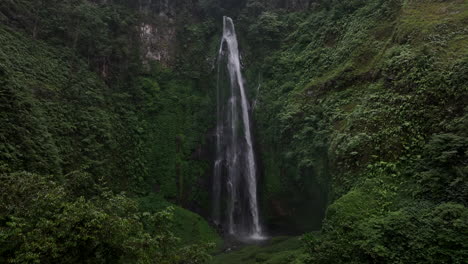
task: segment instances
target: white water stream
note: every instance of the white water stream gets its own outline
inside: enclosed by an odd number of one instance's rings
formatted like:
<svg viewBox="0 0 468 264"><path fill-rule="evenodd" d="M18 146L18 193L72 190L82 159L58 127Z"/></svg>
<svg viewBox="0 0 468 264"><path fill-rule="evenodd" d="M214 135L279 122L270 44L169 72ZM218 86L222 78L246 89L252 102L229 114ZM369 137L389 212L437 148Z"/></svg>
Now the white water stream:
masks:
<svg viewBox="0 0 468 264"><path fill-rule="evenodd" d="M236 33L233 21L228 17L224 17L223 31L218 60L218 100L216 139L216 159L214 167L213 194L213 219L219 224L225 223L226 228L231 235L256 239L262 238L262 229L260 223L257 192L257 168L254 154L249 105L241 70L240 58ZM227 72L228 89L223 83L222 75L223 71ZM223 206L222 201L224 197L227 203ZM224 219L222 211L226 212Z"/></svg>

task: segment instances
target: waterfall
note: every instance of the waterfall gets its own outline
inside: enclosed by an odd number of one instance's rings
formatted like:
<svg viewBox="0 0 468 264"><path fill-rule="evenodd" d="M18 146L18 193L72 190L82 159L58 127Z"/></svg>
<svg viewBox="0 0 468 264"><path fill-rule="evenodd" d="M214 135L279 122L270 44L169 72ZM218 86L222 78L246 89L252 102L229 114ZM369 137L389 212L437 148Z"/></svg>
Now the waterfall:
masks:
<svg viewBox="0 0 468 264"><path fill-rule="evenodd" d="M250 110L241 70L239 50L234 24L231 18L224 16L223 33L218 57L217 112L216 143L216 158L214 166L213 191L213 218L215 223L224 225L229 234L239 237L262 238L262 229L260 224L257 191L257 169L254 153L250 119Z"/></svg>

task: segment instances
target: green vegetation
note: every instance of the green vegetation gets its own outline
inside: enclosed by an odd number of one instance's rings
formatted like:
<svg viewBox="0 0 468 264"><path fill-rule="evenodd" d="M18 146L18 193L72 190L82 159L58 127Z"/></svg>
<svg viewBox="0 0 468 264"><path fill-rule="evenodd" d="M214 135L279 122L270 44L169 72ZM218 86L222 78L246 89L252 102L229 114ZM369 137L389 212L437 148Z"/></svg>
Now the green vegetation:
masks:
<svg viewBox="0 0 468 264"><path fill-rule="evenodd" d="M205 249L197 245L180 246L180 241L171 231L171 224L173 216L171 207L155 213L140 211L136 202L122 194L115 194L108 190L103 183L91 185L89 175L75 173L72 181L63 182L59 179L27 173L14 173L1 175L0 187L2 191L1 202L1 212L2 225L0 230L1 262L22 263L84 263L110 263L202 263L209 258ZM82 190L80 198L76 198L76 192Z"/></svg>
<svg viewBox="0 0 468 264"><path fill-rule="evenodd" d="M5 1L0 4L0 129L0 262L15 263L202 263L209 257L208 253L221 239L201 216L178 207L183 206L199 208L199 212L207 211L208 193L200 191L208 164L207 158L193 153L202 148L204 134L208 127L211 102L203 76L177 73L160 65L148 65L142 61L137 31L140 15L124 3L98 4L88 1Z"/></svg>
<svg viewBox="0 0 468 264"><path fill-rule="evenodd" d="M277 264L289 264L302 263L307 257L302 247L302 243L298 237L277 237L265 242L259 242L259 245L249 245L243 246L239 249L235 249L231 252L227 252L214 257L209 263L212 264L233 264L242 263L249 264L254 263Z"/></svg>
<svg viewBox="0 0 468 264"><path fill-rule="evenodd" d="M173 213L173 220L172 229L171 229L175 236L181 238L181 242L188 245L200 242L210 243L214 243L217 245L221 245L221 241L218 235L208 224L202 217L187 210L179 207L175 207L159 196L153 194L149 196L140 198L139 201L140 207L142 211L147 212L156 213L172 206L174 208Z"/></svg>
<svg viewBox="0 0 468 264"><path fill-rule="evenodd" d="M468 2L457 0L230 0L171 1L166 7L160 1L146 1L30 0L0 2L0 263L205 263L214 251L213 263L464 263L468 257L468 31ZM218 47L222 14L235 18L250 96L255 102L254 113L256 145L262 170L259 188L263 221L271 231L298 234L315 231L300 238L280 237L258 245L246 245L229 252L220 252L221 238L200 214L206 216L210 213L211 133L215 125L215 74L213 67ZM144 22L165 27L171 47L160 47L160 52L175 56L167 61L156 62L145 58L139 29Z"/></svg>
<svg viewBox="0 0 468 264"><path fill-rule="evenodd" d="M467 48L462 46L466 39L467 4L462 1L376 1L332 1L325 8L285 14L280 10L263 10L268 19L249 19L248 14L243 16L248 43L263 43L248 50L247 64L251 66L250 83L262 82L255 111L263 163L265 167L263 185L265 214L274 220L283 214L288 226L304 218L313 219L308 213L317 212L317 188L327 195L328 205L321 232L308 235L304 238L309 263L462 263L467 257L466 241L468 241L467 196L467 132L468 65ZM256 33L262 30L279 34L268 42ZM260 61L256 54L266 54Z"/></svg>

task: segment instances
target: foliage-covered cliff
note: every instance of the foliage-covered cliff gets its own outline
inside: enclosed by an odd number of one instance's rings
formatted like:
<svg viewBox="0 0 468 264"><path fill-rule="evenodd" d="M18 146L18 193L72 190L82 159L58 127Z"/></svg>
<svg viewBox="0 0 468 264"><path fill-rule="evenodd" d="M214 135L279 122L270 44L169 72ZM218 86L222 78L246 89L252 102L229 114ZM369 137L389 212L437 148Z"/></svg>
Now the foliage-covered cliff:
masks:
<svg viewBox="0 0 468 264"><path fill-rule="evenodd" d="M29 263L82 263L137 262L180 263L189 260L196 264L207 258L205 242L219 242L218 236L201 217L167 202L197 209L200 213L207 209L200 206L209 194L200 191L203 186L203 177L209 162L202 147L210 118L207 114L211 105L210 93L200 72L179 71L177 66L168 67L164 66L193 55L187 51L183 56L158 62L147 56L146 51L155 49L165 54L165 47L150 47L145 41L145 23L169 19L168 14L161 12L153 16L151 9L159 6L137 8L123 1L116 3L97 3L90 1L3 1L0 5L0 175L0 262ZM177 25L167 24L168 31L189 30Z"/></svg>
<svg viewBox="0 0 468 264"><path fill-rule="evenodd" d="M253 247L215 257L214 263L400 263L463 263L468 257L468 209L468 134L468 4L462 0L311 0L89 1L85 0L49 1L20 0L0 2L0 263L202 263L208 259L209 242L219 242L218 236L203 218L182 208L190 209L209 218L215 118L215 63L223 14L235 19L254 118L256 147L261 169L259 189L263 223L272 234L300 234L315 231L299 239L275 239L265 246Z"/></svg>
<svg viewBox="0 0 468 264"><path fill-rule="evenodd" d="M320 217L321 211L316 209L324 194L327 200L326 216L320 233L308 235L304 239L311 263L462 263L467 257L468 226L467 193L467 159L468 45L467 32L468 4L464 1L333 1L307 11L286 13L282 10L258 11L258 4L241 14L249 48L245 62L251 72L249 82L258 84L255 113L264 169L264 183L261 189L264 194L266 213L274 219L282 214L296 227L306 218L304 225L313 224L313 217ZM251 14L261 12L255 19ZM265 54L261 60L257 54Z"/></svg>

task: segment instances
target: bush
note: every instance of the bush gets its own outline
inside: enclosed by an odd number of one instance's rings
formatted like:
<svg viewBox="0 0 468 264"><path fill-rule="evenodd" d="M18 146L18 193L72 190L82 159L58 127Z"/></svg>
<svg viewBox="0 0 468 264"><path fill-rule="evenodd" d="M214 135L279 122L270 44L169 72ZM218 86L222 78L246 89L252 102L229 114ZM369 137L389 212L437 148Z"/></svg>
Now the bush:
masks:
<svg viewBox="0 0 468 264"><path fill-rule="evenodd" d="M420 187L419 193L432 200L441 201L455 201L467 205L468 191L468 159L468 138L453 134L439 134L432 137L432 138L424 148L420 168L421 172L417 173L418 183Z"/></svg>
<svg viewBox="0 0 468 264"><path fill-rule="evenodd" d="M464 263L468 255L468 251L464 245L468 238L468 209L461 204L445 203L438 205L427 203L416 203L384 215L369 215L367 211L366 200L360 200L357 205L348 204L356 216L362 215L366 217L356 217L352 222L346 221L348 211L337 211L337 215L325 227L325 232L319 235L307 235L304 240L309 251L310 256L309 263L441 263Z"/></svg>
<svg viewBox="0 0 468 264"><path fill-rule="evenodd" d="M115 194L102 187L102 183L93 187L99 191L99 195L88 198L71 196L66 187L53 177L27 173L13 173L0 175L0 246L0 260L12 263L85 263L147 263L201 263L208 258L207 247L195 245L180 248L178 239L171 233L172 211L171 207L156 213L142 212L138 210L138 203L122 194Z"/></svg>

